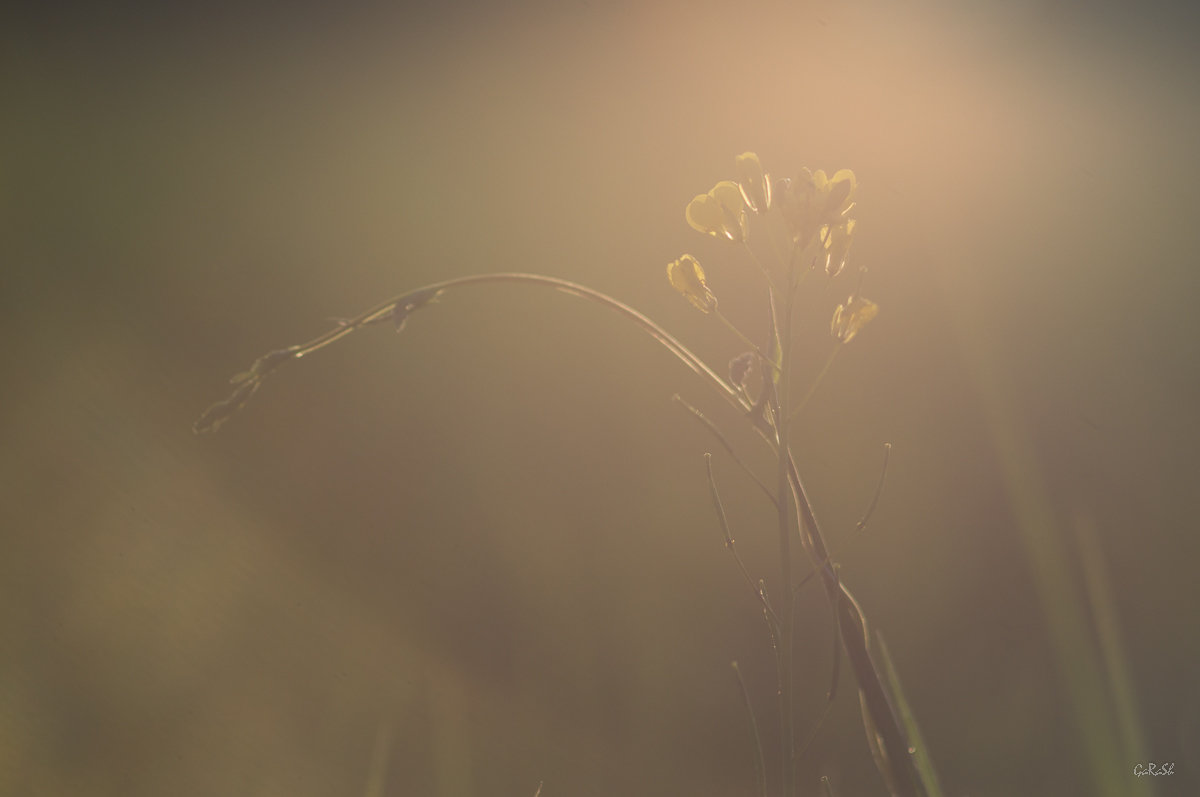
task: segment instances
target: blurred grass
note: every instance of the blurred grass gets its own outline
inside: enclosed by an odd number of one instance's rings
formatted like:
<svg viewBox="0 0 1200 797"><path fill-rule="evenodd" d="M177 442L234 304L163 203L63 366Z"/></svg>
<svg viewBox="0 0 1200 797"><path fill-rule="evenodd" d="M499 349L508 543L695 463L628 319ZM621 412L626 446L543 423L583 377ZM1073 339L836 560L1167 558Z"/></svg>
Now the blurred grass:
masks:
<svg viewBox="0 0 1200 797"><path fill-rule="evenodd" d="M1005 381L986 363L993 362L984 343L974 340L976 373L1001 471L1043 613L1047 641L1053 651L1060 685L1069 705L1076 737L1068 745L1080 745L1093 794L1112 796L1155 794L1153 782L1144 778L1129 779L1132 763L1147 761L1134 694L1121 644L1103 557L1094 535L1079 525L1073 538L1052 497L1046 491L1046 480L1024 427L1016 416Z"/></svg>

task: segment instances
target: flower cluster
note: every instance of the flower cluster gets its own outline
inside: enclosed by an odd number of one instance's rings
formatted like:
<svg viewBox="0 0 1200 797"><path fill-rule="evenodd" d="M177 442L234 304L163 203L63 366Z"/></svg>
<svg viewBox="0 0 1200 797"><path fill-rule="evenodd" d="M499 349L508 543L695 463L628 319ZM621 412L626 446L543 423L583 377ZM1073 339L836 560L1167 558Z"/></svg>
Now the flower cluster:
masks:
<svg viewBox="0 0 1200 797"><path fill-rule="evenodd" d="M821 265L829 276L837 276L844 267L856 221L847 217L854 206L855 177L852 171L844 169L827 178L823 170L814 172L804 169L796 180L781 179L779 186L779 206L798 249L803 252L800 263L808 262L814 267Z"/></svg>
<svg viewBox="0 0 1200 797"><path fill-rule="evenodd" d="M793 285L804 272L822 269L829 278L838 276L845 268L857 221L848 216L855 206L856 178L850 169L839 170L830 177L824 171L803 169L797 177L772 180L755 153L747 152L735 157L736 181L720 181L709 192L695 196L686 207L685 216L690 227L718 239L750 246L753 216L763 218L764 224L754 227L755 234L776 234L785 242L788 255L788 285ZM693 256L687 255L668 265L669 283L693 305L707 314L714 311L718 302L706 282L704 271ZM854 295L836 309L831 326L834 339L846 343L878 312L878 305Z"/></svg>

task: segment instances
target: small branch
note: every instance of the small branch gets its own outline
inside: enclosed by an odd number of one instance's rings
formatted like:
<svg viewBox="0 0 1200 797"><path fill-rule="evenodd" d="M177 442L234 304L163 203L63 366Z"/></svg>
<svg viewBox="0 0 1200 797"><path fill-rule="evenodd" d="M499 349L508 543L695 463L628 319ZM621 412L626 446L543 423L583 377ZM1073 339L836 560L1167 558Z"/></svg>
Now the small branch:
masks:
<svg viewBox="0 0 1200 797"><path fill-rule="evenodd" d="M500 283L519 283L549 287L605 306L638 325L687 366L707 381L726 401L742 412L749 412L752 406L730 385L702 360L652 320L625 304L603 293L573 282L543 275L519 273L495 273L462 277L431 284L389 299L352 318L338 320L335 327L307 342L271 352L255 361L250 370L233 378L238 387L229 398L211 405L193 425L193 431L199 434L211 433L246 404L263 380L285 362L301 359L361 329L390 319L399 331L412 313L433 303L445 293L463 286Z"/></svg>
<svg viewBox="0 0 1200 797"><path fill-rule="evenodd" d="M798 748L796 754L798 758L802 757L814 741L820 730L830 714L833 703L829 700L827 700L817 720L803 742Z"/></svg>
<svg viewBox="0 0 1200 797"><path fill-rule="evenodd" d="M777 505L777 500L768 487L759 479L745 462L739 457L730 444L713 422L709 419L698 409L686 402L678 393L671 398L684 407L714 435L733 459L761 489L773 506Z"/></svg>
<svg viewBox="0 0 1200 797"><path fill-rule="evenodd" d="M743 241L744 251L746 252L763 275L768 286L773 292L776 288L769 270L762 262L755 250L750 246L748 241Z"/></svg>
<svg viewBox="0 0 1200 797"><path fill-rule="evenodd" d="M826 556L824 560L807 573L794 587L794 594L798 595L803 587L815 576L819 575L825 566L830 560L830 556Z"/></svg>
<svg viewBox="0 0 1200 797"><path fill-rule="evenodd" d="M842 347L842 343L836 343L818 374L803 397L791 411L790 420L794 420L798 417L824 380L830 369L835 359L838 352Z"/></svg>
<svg viewBox="0 0 1200 797"><path fill-rule="evenodd" d="M803 743L798 748L796 754L797 758L802 757L812 743L829 714L837 692L840 670L840 658L841 648L839 620L837 614L837 601L832 604L834 608L833 626L834 632L834 647L832 661L832 675L825 705L820 716ZM813 575L820 573L820 569L814 569L797 586L792 599L797 599L801 588Z"/></svg>
<svg viewBox="0 0 1200 797"><path fill-rule="evenodd" d="M863 531L875 510L882 492L884 485L892 446L891 443L885 443L884 461L877 486L872 498L864 514L856 525L855 530L859 532Z"/></svg>
<svg viewBox="0 0 1200 797"><path fill-rule="evenodd" d="M733 661L732 667L737 679L744 705L748 713L755 754L755 780L759 797L766 797L765 763L760 734L756 717L744 680L737 662Z"/></svg>
<svg viewBox="0 0 1200 797"><path fill-rule="evenodd" d="M839 678L840 668L841 643L840 638L841 633L838 617L841 602L840 581L840 574L835 566L834 571L839 587L838 595L833 604L834 638L831 682L827 695L827 702L831 703L836 696Z"/></svg>
<svg viewBox="0 0 1200 797"><path fill-rule="evenodd" d="M725 546L731 553L740 571L748 584L758 597L773 635L778 633L779 621L769 604L761 587L756 587L755 582L737 551L734 538L731 533L726 514L716 486L711 460L711 454L705 453L705 459L707 474L711 497L722 528Z"/></svg>
<svg viewBox="0 0 1200 797"><path fill-rule="evenodd" d="M750 347L753 352L758 355L761 360L775 367L770 361L767 356L757 344L742 332L725 316L718 309L714 308L711 313L716 318L741 341Z"/></svg>

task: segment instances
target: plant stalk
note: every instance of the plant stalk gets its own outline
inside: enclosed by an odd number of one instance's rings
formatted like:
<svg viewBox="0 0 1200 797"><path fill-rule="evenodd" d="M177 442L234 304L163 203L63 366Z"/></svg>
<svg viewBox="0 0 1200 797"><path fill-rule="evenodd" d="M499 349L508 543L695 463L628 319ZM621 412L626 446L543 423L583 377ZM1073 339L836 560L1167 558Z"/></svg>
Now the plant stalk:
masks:
<svg viewBox="0 0 1200 797"><path fill-rule="evenodd" d="M776 324L782 319L782 329L776 340L781 367L775 387L776 403L775 421L778 441L777 456L777 510L783 603L782 632L780 636L779 675L779 689L783 759L782 793L787 797L795 795L795 768L796 752L794 726L793 663L795 624L795 602L793 598L793 566L791 552L793 505L789 497L794 495L790 485L791 458L788 444L790 423L789 398L791 328L794 292L788 289L782 298L782 307L775 307ZM772 302L777 301L778 294L772 291Z"/></svg>
<svg viewBox="0 0 1200 797"><path fill-rule="evenodd" d="M257 359L248 370L234 377L230 382L237 386L229 398L211 405L193 425L193 431L199 434L213 433L231 416L244 407L265 378L286 362L297 360L328 346L360 329L394 319L399 330L410 314L434 302L441 295L454 289L471 285L502 283L520 283L548 287L598 303L633 321L702 378L736 409L747 414L753 408L733 386L715 372L701 359L655 322L636 310L608 295L582 285L558 278L529 273L503 272L460 277L430 284L388 299L351 318L339 320L337 326L303 343L270 352Z"/></svg>

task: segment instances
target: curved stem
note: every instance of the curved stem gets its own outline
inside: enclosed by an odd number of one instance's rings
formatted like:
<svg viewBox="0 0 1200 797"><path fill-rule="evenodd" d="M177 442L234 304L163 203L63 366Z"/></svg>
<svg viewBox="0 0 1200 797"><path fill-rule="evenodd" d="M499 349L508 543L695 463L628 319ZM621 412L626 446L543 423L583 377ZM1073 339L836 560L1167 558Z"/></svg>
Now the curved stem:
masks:
<svg viewBox="0 0 1200 797"><path fill-rule="evenodd" d="M800 414L821 384L829 371L838 353L842 347L842 343L837 343L831 351L820 371L803 397L790 412L789 420L795 420Z"/></svg>
<svg viewBox="0 0 1200 797"><path fill-rule="evenodd" d="M601 304L635 323L708 383L722 397L741 412L750 412L751 406L742 395L696 355L660 326L640 312L608 295L585 286L555 277L517 272L504 272L461 277L434 283L393 297L370 308L352 318L340 320L337 326L306 342L270 352L256 360L249 370L234 377L233 383L239 386L232 396L209 407L192 427L196 433L215 432L221 424L244 405L263 380L285 362L307 356L365 327L391 320L401 329L410 314L433 303L446 292L470 285L517 283L548 287Z"/></svg>
<svg viewBox="0 0 1200 797"><path fill-rule="evenodd" d="M743 241L743 247L764 277L769 289L773 292L777 290L770 273L769 269L763 264L756 251L750 245L748 241Z"/></svg>
<svg viewBox="0 0 1200 797"><path fill-rule="evenodd" d="M777 501L784 602L779 645L780 706L784 748L784 794L791 797L795 794L795 751L792 712L792 646L794 635L794 609L790 545L793 505L802 546L818 567L827 593L837 608L843 642L886 756L892 788L905 797L917 794L907 744L869 654L865 619L851 596L838 579L787 443L789 426L788 397L789 366L786 347L790 342L794 285L782 297L772 290L772 305L777 320L782 312L783 334L775 338L783 354L778 382L764 379L765 389L772 391L776 429L763 422L753 424L756 430L776 453L778 464ZM620 301L588 287L557 278L527 273L495 273L450 279L401 294L371 308L304 343L268 352L230 380L235 388L229 397L210 406L192 427L196 433L211 433L249 401L264 380L286 362L300 359L363 328L391 320L400 330L411 313L428 306L448 291L469 285L516 283L547 286L603 305L635 323L707 382L736 409L749 415L753 407L742 395L686 347L649 318Z"/></svg>
<svg viewBox="0 0 1200 797"><path fill-rule="evenodd" d="M788 462L789 486L797 508L802 543L818 567L827 595L834 604L839 623L842 644L855 674L864 707L864 714L868 714L884 753L880 767L896 797L917 797L919 789L906 738L899 725L896 714L869 653L869 636L865 617L851 594L840 580L828 553L810 500L807 495L790 451L780 454Z"/></svg>
<svg viewBox="0 0 1200 797"><path fill-rule="evenodd" d="M723 325L745 344L751 347L751 349L760 359L760 361L778 371L778 366L775 365L756 343L752 340L739 329L725 316L718 309L714 309L712 313Z"/></svg>

